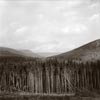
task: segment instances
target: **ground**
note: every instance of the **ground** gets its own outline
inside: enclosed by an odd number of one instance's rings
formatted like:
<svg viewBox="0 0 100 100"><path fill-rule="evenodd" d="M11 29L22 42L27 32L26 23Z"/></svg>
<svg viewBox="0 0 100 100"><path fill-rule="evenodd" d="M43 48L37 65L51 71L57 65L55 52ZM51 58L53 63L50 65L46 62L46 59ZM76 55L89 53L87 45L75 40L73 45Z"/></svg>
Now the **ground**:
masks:
<svg viewBox="0 0 100 100"><path fill-rule="evenodd" d="M52 95L42 94L33 94L35 95L31 94L25 94L27 95L23 94L18 95L20 94L1 94L0 96L0 100L100 100L100 96L94 97L84 97L72 95L68 96L70 95L64 95L66 94L62 95L58 95L60 94L56 95Z"/></svg>

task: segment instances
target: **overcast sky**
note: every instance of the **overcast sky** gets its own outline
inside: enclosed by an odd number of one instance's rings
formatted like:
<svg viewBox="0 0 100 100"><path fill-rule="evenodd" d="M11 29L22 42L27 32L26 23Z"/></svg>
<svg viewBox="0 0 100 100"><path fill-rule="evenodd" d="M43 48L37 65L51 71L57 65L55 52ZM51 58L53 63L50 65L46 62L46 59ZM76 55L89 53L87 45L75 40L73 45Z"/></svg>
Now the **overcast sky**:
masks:
<svg viewBox="0 0 100 100"><path fill-rule="evenodd" d="M73 49L84 44L89 42L100 38L100 0L0 0L0 46L6 47L10 47L18 49L30 49L34 51L35 52L65 52Z"/></svg>

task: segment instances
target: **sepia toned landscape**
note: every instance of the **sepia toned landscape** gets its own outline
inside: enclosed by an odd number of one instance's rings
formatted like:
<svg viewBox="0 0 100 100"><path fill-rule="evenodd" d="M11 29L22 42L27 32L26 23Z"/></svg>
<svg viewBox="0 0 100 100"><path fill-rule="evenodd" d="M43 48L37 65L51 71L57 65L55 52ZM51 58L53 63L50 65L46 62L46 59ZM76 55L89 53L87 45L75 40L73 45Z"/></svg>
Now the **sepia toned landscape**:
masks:
<svg viewBox="0 0 100 100"><path fill-rule="evenodd" d="M0 0L0 100L100 100L100 0Z"/></svg>
<svg viewBox="0 0 100 100"><path fill-rule="evenodd" d="M0 50L0 96L1 100L48 100L61 100L63 97L63 100L99 100L100 88L100 70L99 65L100 67L100 61L99 57L100 55L96 55L100 53L100 40L97 40L92 42L73 50L72 51L61 54L58 55L45 58L44 57L36 56L39 54L34 54L34 53L28 56L28 53L24 51L19 51L14 49L1 47ZM31 56L34 55L34 57ZM84 52L81 51L83 50ZM97 99L92 99L95 98Z"/></svg>

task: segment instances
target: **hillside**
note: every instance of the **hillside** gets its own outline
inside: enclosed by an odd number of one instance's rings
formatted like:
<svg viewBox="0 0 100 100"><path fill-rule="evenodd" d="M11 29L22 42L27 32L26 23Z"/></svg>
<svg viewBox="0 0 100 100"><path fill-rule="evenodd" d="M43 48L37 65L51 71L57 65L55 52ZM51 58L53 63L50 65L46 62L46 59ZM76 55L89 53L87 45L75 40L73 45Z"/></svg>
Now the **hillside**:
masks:
<svg viewBox="0 0 100 100"><path fill-rule="evenodd" d="M37 57L35 58L41 57L35 53L31 52L33 51L27 50L18 50L10 48L4 47L0 47L0 57L10 57L8 56L12 57L11 56L24 57Z"/></svg>
<svg viewBox="0 0 100 100"><path fill-rule="evenodd" d="M24 56L33 57L41 58L41 56L39 54L35 53L34 53L30 50L20 50Z"/></svg>
<svg viewBox="0 0 100 100"><path fill-rule="evenodd" d="M9 56L23 56L20 51L13 49L5 47L0 47L0 57Z"/></svg>
<svg viewBox="0 0 100 100"><path fill-rule="evenodd" d="M100 59L100 39L99 39L97 40L96 40L87 44L80 47L71 51L63 53L59 55L51 57L52 58L64 59L77 60L87 61L91 61Z"/></svg>
<svg viewBox="0 0 100 100"><path fill-rule="evenodd" d="M43 57L48 57L60 54L59 52L39 52L38 54Z"/></svg>

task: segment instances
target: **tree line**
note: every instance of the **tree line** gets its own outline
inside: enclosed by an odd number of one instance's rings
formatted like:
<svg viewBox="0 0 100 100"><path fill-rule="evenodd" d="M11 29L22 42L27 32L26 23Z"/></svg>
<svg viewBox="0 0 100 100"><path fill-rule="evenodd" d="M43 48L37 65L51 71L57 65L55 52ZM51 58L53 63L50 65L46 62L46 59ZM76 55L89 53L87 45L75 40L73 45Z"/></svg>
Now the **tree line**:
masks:
<svg viewBox="0 0 100 100"><path fill-rule="evenodd" d="M90 91L96 90L99 94L100 90L100 70L99 65L100 67L100 61L93 62L79 63L68 60L50 59L43 60L41 59L35 58L31 58L13 57L7 57L5 58L0 59L0 91L9 92L21 92L40 93L49 93L47 94L54 93L63 94L68 93L72 93L77 91L78 90L82 91L80 90L86 89Z"/></svg>

